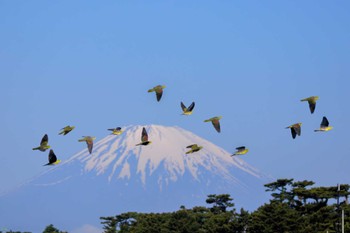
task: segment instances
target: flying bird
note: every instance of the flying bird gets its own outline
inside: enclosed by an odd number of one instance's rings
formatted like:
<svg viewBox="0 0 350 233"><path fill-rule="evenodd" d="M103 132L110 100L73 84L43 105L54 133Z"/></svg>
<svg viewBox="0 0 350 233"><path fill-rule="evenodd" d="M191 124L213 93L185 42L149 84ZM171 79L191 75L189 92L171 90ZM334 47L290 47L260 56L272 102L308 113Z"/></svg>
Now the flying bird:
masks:
<svg viewBox="0 0 350 233"><path fill-rule="evenodd" d="M317 96L313 96L306 98L300 100L302 101L308 101L309 107L311 114L313 114L315 110L316 105L316 101L320 98Z"/></svg>
<svg viewBox="0 0 350 233"><path fill-rule="evenodd" d="M185 153L188 154L192 153L197 152L203 148L202 146L198 146L197 144L193 144L188 146L185 148L190 148L190 150Z"/></svg>
<svg viewBox="0 0 350 233"><path fill-rule="evenodd" d="M148 135L146 130L143 126L141 137L141 143L136 144L136 146L142 145L145 146L150 144L151 143L153 142L149 141L148 140Z"/></svg>
<svg viewBox="0 0 350 233"><path fill-rule="evenodd" d="M115 135L119 135L123 133L123 130L122 132L121 127L115 127L117 128L112 128L107 130L112 131L112 134Z"/></svg>
<svg viewBox="0 0 350 233"><path fill-rule="evenodd" d="M39 150L43 152L50 148L50 145L48 145L48 136L49 135L45 134L42 139L39 147L33 148L33 150Z"/></svg>
<svg viewBox="0 0 350 233"><path fill-rule="evenodd" d="M247 153L249 150L249 149L244 146L240 146L242 147L238 147L237 146L236 151L233 155L230 156L240 155L243 155Z"/></svg>
<svg viewBox="0 0 350 233"><path fill-rule="evenodd" d="M158 102L159 102L162 96L163 92L163 89L167 86L162 85L158 85L153 88L148 90L148 92L156 92L156 97Z"/></svg>
<svg viewBox="0 0 350 233"><path fill-rule="evenodd" d="M213 125L216 130L216 131L220 133L221 131L220 127L220 123L219 120L223 117L221 116L215 116L217 117L213 117L209 119L203 121L205 122L209 122L211 121Z"/></svg>
<svg viewBox="0 0 350 233"><path fill-rule="evenodd" d="M61 134L65 135L72 131L75 127L76 126L68 126L70 125L66 126L60 130L62 130L59 134L59 135L63 135Z"/></svg>
<svg viewBox="0 0 350 233"><path fill-rule="evenodd" d="M296 135L300 136L301 134L301 127L302 123L298 123L291 125L287 127L286 128L286 129L290 128L291 130L292 138L295 139Z"/></svg>
<svg viewBox="0 0 350 233"><path fill-rule="evenodd" d="M49 163L48 163L43 166L51 165L55 165L61 162L61 160L57 160L57 158L52 149L51 148L48 156Z"/></svg>
<svg viewBox="0 0 350 233"><path fill-rule="evenodd" d="M187 108L183 103L182 101L181 103L181 107L183 112L182 115L191 115L194 107L195 106L195 102L192 102L190 106Z"/></svg>
<svg viewBox="0 0 350 233"><path fill-rule="evenodd" d="M90 154L92 153L93 145L93 140L97 139L96 138L96 137L87 136L83 136L83 138L78 140L80 142L81 142L85 141L86 143Z"/></svg>
<svg viewBox="0 0 350 233"><path fill-rule="evenodd" d="M333 127L334 126L329 126L329 122L327 118L324 116L320 125L320 128L313 131L317 132L319 131L323 132L331 130Z"/></svg>

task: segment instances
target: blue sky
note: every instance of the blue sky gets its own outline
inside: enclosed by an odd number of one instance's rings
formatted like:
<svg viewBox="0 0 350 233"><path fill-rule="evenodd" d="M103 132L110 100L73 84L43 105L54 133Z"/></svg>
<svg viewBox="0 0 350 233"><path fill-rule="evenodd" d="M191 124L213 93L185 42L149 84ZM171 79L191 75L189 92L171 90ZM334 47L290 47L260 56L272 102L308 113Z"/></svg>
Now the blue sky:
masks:
<svg viewBox="0 0 350 233"><path fill-rule="evenodd" d="M42 136L47 132L51 145L60 159L64 160L85 148L85 144L76 142L82 135L91 135L101 139L108 134L107 128L140 124L176 125L193 132L232 152L236 146L246 145L251 150L243 159L260 170L277 178L309 179L315 181L317 185L334 185L338 183L350 183L348 170L350 147L347 122L350 116L349 101L350 19L348 12L350 3L346 1L205 1L104 1L0 1L0 98L2 131L0 137L2 150L0 168L0 191L10 189L48 168L42 166L47 160L47 154L32 150L40 141ZM202 121L215 115L222 115L222 134L216 133L212 126ZM320 96L315 113L311 116L307 104L299 100L312 95ZM157 103L154 94L147 93L148 89L159 84L167 85L161 102ZM326 133L313 133L325 115L335 129ZM181 116L180 101L188 105L194 100L197 104L193 115L189 117ZM294 140L285 126L302 121L302 135ZM60 129L68 124L75 125L76 129L64 137L57 135Z"/></svg>

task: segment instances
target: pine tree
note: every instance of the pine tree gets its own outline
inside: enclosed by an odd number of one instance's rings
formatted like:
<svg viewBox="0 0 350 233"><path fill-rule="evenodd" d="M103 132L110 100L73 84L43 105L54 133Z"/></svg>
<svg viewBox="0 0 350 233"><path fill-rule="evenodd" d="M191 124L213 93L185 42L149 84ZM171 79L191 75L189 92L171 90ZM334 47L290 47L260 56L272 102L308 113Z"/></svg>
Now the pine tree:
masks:
<svg viewBox="0 0 350 233"><path fill-rule="evenodd" d="M229 207L233 207L234 205L231 201L233 200L230 196L229 194L219 194L221 195L210 194L206 200L206 203L209 204L213 204L213 206L211 209L214 213L225 212L226 212L227 208Z"/></svg>
<svg viewBox="0 0 350 233"><path fill-rule="evenodd" d="M66 232L61 231L53 226L53 224L48 225L44 230L43 233L68 233Z"/></svg>

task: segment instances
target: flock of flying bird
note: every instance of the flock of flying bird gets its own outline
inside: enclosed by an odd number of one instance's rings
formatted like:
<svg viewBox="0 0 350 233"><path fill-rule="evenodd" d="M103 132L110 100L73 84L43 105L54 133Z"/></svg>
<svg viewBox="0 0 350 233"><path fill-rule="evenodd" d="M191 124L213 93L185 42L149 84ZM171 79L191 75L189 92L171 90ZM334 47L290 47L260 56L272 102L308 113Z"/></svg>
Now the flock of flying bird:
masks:
<svg viewBox="0 0 350 233"><path fill-rule="evenodd" d="M316 101L320 98L317 96L313 96L303 99L301 99L302 103L303 101L307 101L309 105L309 107L311 114L313 114L315 110L316 106ZM316 129L313 131L318 132L325 132L330 130L334 127L330 126L329 127L329 122L327 118L324 116L321 122L320 127L319 129ZM292 138L295 139L297 135L300 136L301 134L301 127L302 123L296 123L285 128L290 128L291 130Z"/></svg>
<svg viewBox="0 0 350 233"><path fill-rule="evenodd" d="M48 143L48 136L46 133L41 140L40 146L33 148L33 150L39 150L43 152L50 148L48 158L49 162L43 166L50 165L54 165L59 163L62 161L57 159L57 157L52 149ZM286 128L291 130L292 138L295 139L297 135L300 136L301 134L301 127L302 123L296 123L287 127ZM219 133L221 132L220 124L220 120L223 116L216 116L211 118L203 121L206 122L211 122L216 131ZM317 96L313 96L300 100L303 101L308 101L310 111L312 115L315 111L316 105L316 101L320 98ZM88 150L91 155L93 147L93 141L97 138L90 136L84 136L77 141L81 142L85 141L87 145ZM141 142L135 145L138 146L146 146L153 142L148 140L148 134L145 128L143 127L141 135ZM313 130L316 132L320 131L323 132L331 130L333 127L329 125L328 119L324 116L321 123L319 129ZM148 90L148 92L155 92L157 101L160 101L163 93L164 85L158 85L153 88ZM181 106L183 112L182 115L191 115L195 106L195 102L192 102L187 108L182 101ZM186 154L194 153L202 149L203 147L196 144L193 144L185 147L189 149ZM241 146L236 148L236 152L230 156L242 155L246 154L249 150L245 146ZM72 131L76 127L68 125L60 130L59 135L65 135ZM112 132L111 134L115 135L119 135L123 133L121 127L107 129Z"/></svg>

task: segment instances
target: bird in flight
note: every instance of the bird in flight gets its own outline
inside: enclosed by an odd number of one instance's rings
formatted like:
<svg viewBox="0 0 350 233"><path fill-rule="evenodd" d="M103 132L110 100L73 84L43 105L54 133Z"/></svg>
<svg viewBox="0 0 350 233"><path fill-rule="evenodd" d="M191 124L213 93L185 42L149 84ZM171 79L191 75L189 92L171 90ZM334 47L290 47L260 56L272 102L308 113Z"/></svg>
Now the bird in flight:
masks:
<svg viewBox="0 0 350 233"><path fill-rule="evenodd" d="M158 85L154 87L153 88L148 90L148 92L156 92L156 97L158 102L160 101L163 93L163 89L167 86L162 85Z"/></svg>
<svg viewBox="0 0 350 233"><path fill-rule="evenodd" d="M194 107L195 106L195 102L192 102L190 106L187 108L183 103L182 101L181 103L181 107L183 112L182 115L191 115Z"/></svg>
<svg viewBox="0 0 350 233"><path fill-rule="evenodd" d="M301 134L301 127L302 123L298 123L291 125L287 127L286 128L286 129L290 128L291 130L292 138L295 139L296 135L300 136Z"/></svg>
<svg viewBox="0 0 350 233"><path fill-rule="evenodd" d="M50 148L50 145L48 145L48 136L49 135L45 134L42 139L39 147L36 147L32 149L35 150L39 150L43 152Z"/></svg>
<svg viewBox="0 0 350 233"><path fill-rule="evenodd" d="M78 140L80 142L81 142L85 141L87 145L89 153L91 154L92 153L93 145L93 140L97 139L96 138L96 137L87 136L83 136L83 138Z"/></svg>
<svg viewBox="0 0 350 233"><path fill-rule="evenodd" d="M316 101L320 98L317 96L312 96L307 98L301 99L302 103L304 101L308 101L309 107L311 114L313 114L315 110L316 105Z"/></svg>
<svg viewBox="0 0 350 233"><path fill-rule="evenodd" d="M55 154L51 148L48 156L48 158L49 162L43 166L51 165L55 165L61 162L61 160L57 160L57 158Z"/></svg>
<svg viewBox="0 0 350 233"><path fill-rule="evenodd" d="M59 135L63 135L61 134L65 135L72 131L75 127L76 126L68 126L70 125L66 126L63 128L62 128L60 133L59 134Z"/></svg>
<svg viewBox="0 0 350 233"><path fill-rule="evenodd" d="M215 116L217 117L213 117L209 119L203 121L206 122L212 122L213 125L217 132L220 133L221 131L220 127L220 123L219 120L223 117L221 116Z"/></svg>
<svg viewBox="0 0 350 233"><path fill-rule="evenodd" d="M115 127L117 128L112 128L107 130L112 131L112 134L115 135L119 135L123 133L123 130L122 132L121 127Z"/></svg>
<svg viewBox="0 0 350 233"><path fill-rule="evenodd" d="M148 140L148 135L146 130L143 126L141 137L141 143L136 144L136 146L142 145L145 146L151 144L149 143L153 143L152 142Z"/></svg>
<svg viewBox="0 0 350 233"><path fill-rule="evenodd" d="M197 152L203 148L202 146L198 146L197 144L193 144L188 146L185 148L190 148L190 150L185 153L188 154L192 153Z"/></svg>
<svg viewBox="0 0 350 233"><path fill-rule="evenodd" d="M320 132L325 132L330 130L333 129L333 126L329 126L329 122L327 118L324 116L320 125L320 128L313 131L317 132L322 131Z"/></svg>
<svg viewBox="0 0 350 233"><path fill-rule="evenodd" d="M248 149L244 146L240 146L242 147L237 147L236 150L236 152L230 156L240 155L244 155L245 154L250 150Z"/></svg>

